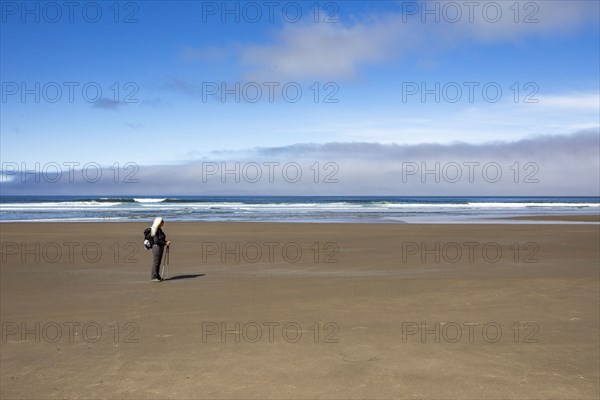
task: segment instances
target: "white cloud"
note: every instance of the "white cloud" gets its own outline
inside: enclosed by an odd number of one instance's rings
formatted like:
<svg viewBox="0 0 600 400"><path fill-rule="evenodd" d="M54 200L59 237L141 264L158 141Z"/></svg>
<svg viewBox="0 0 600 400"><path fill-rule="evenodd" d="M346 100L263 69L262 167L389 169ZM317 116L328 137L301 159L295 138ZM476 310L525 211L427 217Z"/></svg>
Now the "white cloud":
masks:
<svg viewBox="0 0 600 400"><path fill-rule="evenodd" d="M549 107L574 109L587 110L598 110L600 107L600 94L596 93L576 93L574 94L539 96L539 100L542 105Z"/></svg>
<svg viewBox="0 0 600 400"><path fill-rule="evenodd" d="M343 26L339 24L312 24L304 25L300 24L286 25L281 31L276 34L276 43L267 45L251 45L243 49L241 56L242 63L251 68L247 78L254 79L266 80L270 77L285 78L302 78L314 76L324 77L351 78L355 76L358 68L361 64L374 63L384 60L391 49L393 31L401 31L390 21L378 23L366 24L361 23L353 26Z"/></svg>
<svg viewBox="0 0 600 400"><path fill-rule="evenodd" d="M506 94L507 98L497 103L487 103L482 101L470 104L465 101L456 104L440 103L422 103L418 97L414 102L400 103L396 102L374 107L364 106L349 117L348 113L343 111L337 113L332 110L319 120L314 119L302 126L304 134L314 138L321 137L343 141L375 141L383 143L398 143L413 144L425 141L439 143L450 143L457 140L473 143L481 143L491 139L518 140L532 135L547 134L567 134L571 132L586 129L598 129L600 123L598 119L598 108L599 94L587 93L569 93L544 96L536 95L537 103L514 103L511 92Z"/></svg>
<svg viewBox="0 0 600 400"><path fill-rule="evenodd" d="M1 173L0 174L0 183L6 183L11 182L15 180L15 177L13 176Z"/></svg>
<svg viewBox="0 0 600 400"><path fill-rule="evenodd" d="M468 2L460 2L463 13L462 18L456 23L449 23L448 18L442 18L439 24L450 37L454 39L489 41L518 40L526 35L555 36L569 33L588 22L596 22L593 17L598 15L598 3L594 1L578 0L558 0L556 1L488 1L474 2L469 16ZM426 2L445 4L436 0ZM441 16L445 14L440 10ZM468 20L472 16L472 22Z"/></svg>
<svg viewBox="0 0 600 400"><path fill-rule="evenodd" d="M419 49L427 53L455 47L465 43L478 42L515 41L529 35L554 36L571 32L589 21L594 21L598 14L598 3L593 1L577 1L542 1L520 2L518 8L513 5L517 2L450 2L459 5L461 16L455 23L455 16L446 7L449 2L433 1L419 3L418 11L390 13L385 15L371 15L353 24L343 22L331 24L287 24L273 34L273 42L265 44L251 44L241 48L241 63L249 69L245 78L255 80L300 79L309 78L342 79L354 78L362 65L380 63L389 59L410 55L411 50ZM437 23L435 15L427 14L424 10L434 10L437 4L438 14ZM470 8L469 3L477 4Z"/></svg>

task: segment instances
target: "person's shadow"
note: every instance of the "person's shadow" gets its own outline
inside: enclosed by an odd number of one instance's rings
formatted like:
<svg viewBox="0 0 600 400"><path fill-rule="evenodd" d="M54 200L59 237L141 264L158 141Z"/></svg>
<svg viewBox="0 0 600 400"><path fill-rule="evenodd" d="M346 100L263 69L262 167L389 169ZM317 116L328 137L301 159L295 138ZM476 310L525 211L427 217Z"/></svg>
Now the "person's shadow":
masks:
<svg viewBox="0 0 600 400"><path fill-rule="evenodd" d="M187 279L201 277L206 275L204 274L185 274L183 275L178 275L171 277L165 279L165 281L178 280L183 279Z"/></svg>

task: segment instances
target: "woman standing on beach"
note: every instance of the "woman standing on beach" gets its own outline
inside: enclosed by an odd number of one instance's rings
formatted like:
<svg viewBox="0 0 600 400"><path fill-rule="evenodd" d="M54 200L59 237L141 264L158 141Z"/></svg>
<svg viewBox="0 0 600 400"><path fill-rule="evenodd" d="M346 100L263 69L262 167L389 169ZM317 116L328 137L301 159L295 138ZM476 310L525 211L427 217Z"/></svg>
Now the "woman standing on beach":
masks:
<svg viewBox="0 0 600 400"><path fill-rule="evenodd" d="M152 247L153 258L152 271L152 282L159 282L164 279L160 276L160 266L162 258L164 251L164 246L169 247L171 242L166 240L166 236L162 229L165 221L160 217L156 217L151 228L151 237L154 238L154 244Z"/></svg>

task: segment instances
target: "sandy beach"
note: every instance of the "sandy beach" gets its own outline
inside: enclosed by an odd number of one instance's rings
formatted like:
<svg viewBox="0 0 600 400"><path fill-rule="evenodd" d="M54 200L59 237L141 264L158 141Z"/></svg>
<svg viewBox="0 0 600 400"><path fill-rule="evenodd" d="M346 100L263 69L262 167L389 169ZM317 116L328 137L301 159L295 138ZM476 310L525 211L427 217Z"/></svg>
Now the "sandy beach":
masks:
<svg viewBox="0 0 600 400"><path fill-rule="evenodd" d="M1 398L96 398L359 399L391 398L498 399L595 399L600 395L599 309L599 225L498 224L483 225L198 223L166 223L164 230L172 243L166 282L150 283L151 254L141 247L144 223L4 223L1 227L0 305L2 328L0 363Z"/></svg>

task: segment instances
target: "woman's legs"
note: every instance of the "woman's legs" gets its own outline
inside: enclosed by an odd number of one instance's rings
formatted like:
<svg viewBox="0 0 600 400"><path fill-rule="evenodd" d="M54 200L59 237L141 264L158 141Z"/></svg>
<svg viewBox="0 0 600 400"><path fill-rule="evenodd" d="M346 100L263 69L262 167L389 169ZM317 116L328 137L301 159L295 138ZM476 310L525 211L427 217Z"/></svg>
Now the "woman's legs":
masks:
<svg viewBox="0 0 600 400"><path fill-rule="evenodd" d="M151 279L156 279L160 277L160 266L163 254L164 248L160 246L156 245L152 247L153 259L152 270L152 274Z"/></svg>

